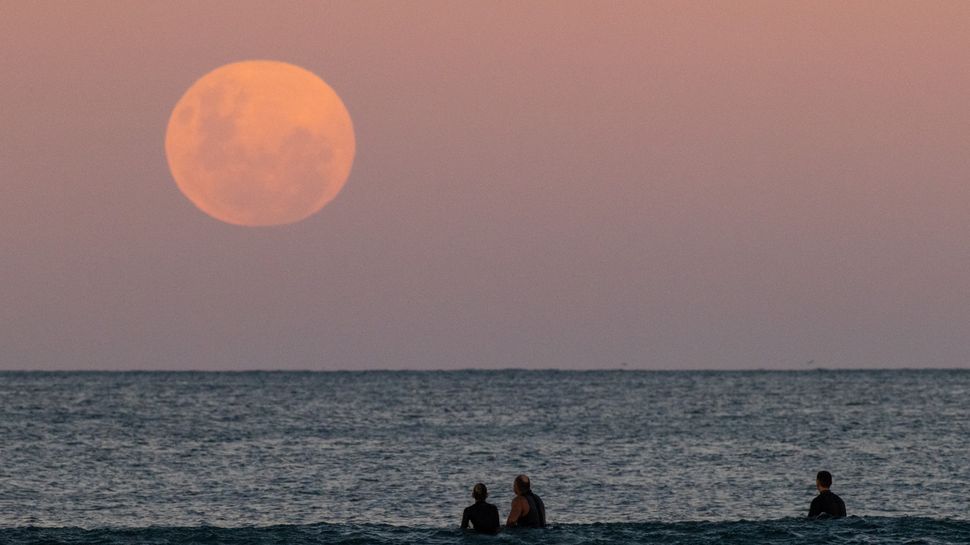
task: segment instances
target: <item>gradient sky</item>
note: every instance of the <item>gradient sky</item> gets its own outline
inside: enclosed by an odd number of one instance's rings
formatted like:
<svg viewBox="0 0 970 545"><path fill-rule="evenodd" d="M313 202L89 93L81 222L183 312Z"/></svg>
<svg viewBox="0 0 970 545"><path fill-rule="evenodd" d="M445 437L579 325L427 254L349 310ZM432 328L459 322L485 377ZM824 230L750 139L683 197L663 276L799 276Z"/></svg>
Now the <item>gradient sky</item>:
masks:
<svg viewBox="0 0 970 545"><path fill-rule="evenodd" d="M0 1L0 369L315 369L516 367L657 368L968 367L970 349L970 2L274 2ZM164 138L168 116L179 97L198 77L223 64L244 59L274 59L296 64L319 74L342 96L356 124L357 156L349 181L335 201L302 223L272 228L243 228L222 223L198 211L178 190L165 163Z"/></svg>

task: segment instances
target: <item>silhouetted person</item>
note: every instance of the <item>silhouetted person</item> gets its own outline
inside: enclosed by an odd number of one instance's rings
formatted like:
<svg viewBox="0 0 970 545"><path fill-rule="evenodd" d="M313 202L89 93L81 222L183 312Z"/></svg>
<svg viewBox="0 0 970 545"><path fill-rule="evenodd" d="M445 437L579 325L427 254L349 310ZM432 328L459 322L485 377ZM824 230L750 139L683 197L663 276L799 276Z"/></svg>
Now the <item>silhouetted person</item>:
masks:
<svg viewBox="0 0 970 545"><path fill-rule="evenodd" d="M816 486L819 493L811 503L810 510L808 516L811 518L821 518L825 517L840 518L846 516L846 509L843 500L837 495L829 490L832 484L832 476L830 472L826 471L820 471L817 475Z"/></svg>
<svg viewBox="0 0 970 545"><path fill-rule="evenodd" d="M464 509L461 527L463 529L467 529L470 523L476 532L493 534L499 531L500 523L498 511L495 505L485 502L488 494L486 486L482 483L478 483L473 488L472 495L476 503Z"/></svg>
<svg viewBox="0 0 970 545"><path fill-rule="evenodd" d="M525 475L519 475L514 479L513 488L516 495L511 504L511 509L505 526L509 527L532 528L546 528L546 515L544 505L541 499L531 491L531 484L529 478Z"/></svg>

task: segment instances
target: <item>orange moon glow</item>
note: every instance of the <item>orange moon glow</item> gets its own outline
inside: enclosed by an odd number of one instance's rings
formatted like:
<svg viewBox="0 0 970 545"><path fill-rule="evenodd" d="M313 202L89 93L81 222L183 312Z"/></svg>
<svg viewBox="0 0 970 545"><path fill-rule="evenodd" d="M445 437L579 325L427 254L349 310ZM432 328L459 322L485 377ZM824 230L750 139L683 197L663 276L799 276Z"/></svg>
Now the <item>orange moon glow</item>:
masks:
<svg viewBox="0 0 970 545"><path fill-rule="evenodd" d="M309 71L287 63L271 61L243 61L222 66L205 75L189 88L174 107L168 123L165 145L169 167L179 188L198 208L218 219L235 225L264 226L297 222L317 212L335 197L347 180L355 153L355 136L349 113L338 95L321 79Z"/></svg>

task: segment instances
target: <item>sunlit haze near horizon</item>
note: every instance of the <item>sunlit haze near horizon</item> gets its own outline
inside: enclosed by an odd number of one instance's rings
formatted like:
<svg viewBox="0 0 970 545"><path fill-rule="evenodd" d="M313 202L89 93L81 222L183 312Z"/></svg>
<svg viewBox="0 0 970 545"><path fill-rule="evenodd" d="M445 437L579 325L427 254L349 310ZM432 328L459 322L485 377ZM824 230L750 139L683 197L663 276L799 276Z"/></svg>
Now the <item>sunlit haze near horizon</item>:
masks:
<svg viewBox="0 0 970 545"><path fill-rule="evenodd" d="M555 368L757 369L969 367L970 341L970 2L213 2L0 2L0 369L150 370ZM351 172L339 195L317 213L295 224L244 228L212 219L181 194L166 163L165 129L177 101L199 78L224 64L253 59L287 62L316 74L337 91L352 119L357 144Z"/></svg>

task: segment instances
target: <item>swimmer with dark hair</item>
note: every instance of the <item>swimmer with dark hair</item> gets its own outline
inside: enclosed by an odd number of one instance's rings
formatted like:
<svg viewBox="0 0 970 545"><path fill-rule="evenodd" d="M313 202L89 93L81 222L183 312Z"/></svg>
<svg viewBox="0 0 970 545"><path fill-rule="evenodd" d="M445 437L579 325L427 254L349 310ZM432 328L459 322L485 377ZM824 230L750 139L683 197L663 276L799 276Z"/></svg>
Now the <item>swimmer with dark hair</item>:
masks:
<svg viewBox="0 0 970 545"><path fill-rule="evenodd" d="M473 529L479 533L484 533L493 534L499 531L500 524L499 514L496 506L485 501L488 495L487 487L482 483L478 483L473 487L472 496L476 503L464 509L462 520L461 529L468 529L470 522Z"/></svg>
<svg viewBox="0 0 970 545"><path fill-rule="evenodd" d="M813 518L841 518L846 516L846 509L843 500L837 495L829 490L833 481L831 473L825 470L818 472L816 480L816 486L819 494L812 500L808 517Z"/></svg>

